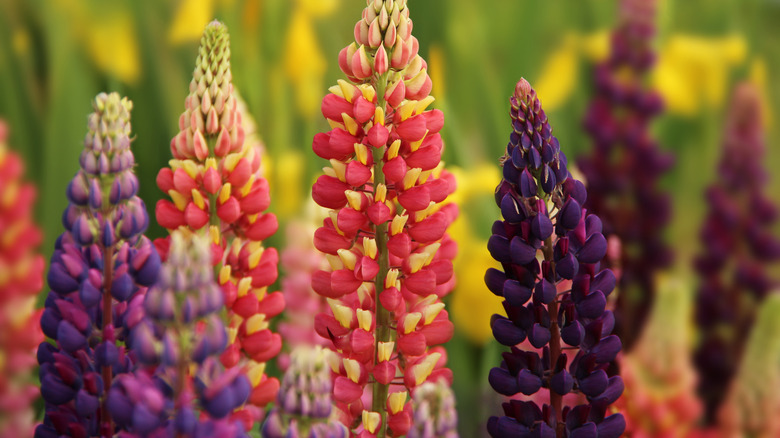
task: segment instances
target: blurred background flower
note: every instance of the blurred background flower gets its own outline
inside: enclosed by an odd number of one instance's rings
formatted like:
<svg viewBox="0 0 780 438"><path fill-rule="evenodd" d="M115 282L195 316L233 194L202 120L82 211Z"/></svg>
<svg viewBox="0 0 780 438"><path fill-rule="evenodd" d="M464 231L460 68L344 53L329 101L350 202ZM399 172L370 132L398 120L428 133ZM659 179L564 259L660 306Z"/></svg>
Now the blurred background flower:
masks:
<svg viewBox="0 0 780 438"><path fill-rule="evenodd" d="M355 0L114 0L0 0L0 114L13 128L8 142L25 162L28 176L40 189L34 217L44 233L43 252L51 253L67 200L61 193L79 165L71 158L81 151L87 103L100 91L118 91L135 102L133 120L139 194L150 207L165 195L153 185L158 170L170 160L169 140L179 131L176 123L192 72L192 62L203 27L216 17L230 28L233 79L256 123L266 145L263 164L271 190L271 208L283 225L302 212L315 174L321 172L322 162L310 152L314 134L329 128L319 112L319 101L342 74L335 60L340 49L353 39L354 19L366 2ZM458 329L447 348L455 379L459 429L463 436L480 436L490 406L497 406L484 386L498 349L483 321L495 312L482 284L482 272L491 265L484 246L495 214L492 195L499 166L495 159L506 148L506 92L522 75L534 83L561 144L565 144L570 162L592 149L581 128L581 118L591 93L591 65L608 54L608 33L617 19L616 0L566 0L558 2L496 0L488 6L471 0L413 0L414 30L434 84L435 106L445 112L443 161L456 172L461 214L452 231L462 251L455 262L459 285L447 304ZM677 251L676 264L689 264L691 256L700 252L698 238L707 205L701 193L716 178L727 99L735 83L748 77L759 86L768 131L765 164L770 171L765 193L780 193L780 179L771 170L780 163L780 137L774 117L780 101L780 87L774 85L780 71L780 3L773 0L667 0L660 3L655 47L660 57L651 81L667 102L667 111L652 127L662 149L675 152L678 161L660 183L672 196L674 215L663 236ZM285 233L278 233L266 242L269 247L285 248ZM146 234L161 238L165 231L153 222ZM518 46L520 33L539 36L531 43ZM777 279L779 268L771 268L767 274ZM268 372L280 376L270 363Z"/></svg>

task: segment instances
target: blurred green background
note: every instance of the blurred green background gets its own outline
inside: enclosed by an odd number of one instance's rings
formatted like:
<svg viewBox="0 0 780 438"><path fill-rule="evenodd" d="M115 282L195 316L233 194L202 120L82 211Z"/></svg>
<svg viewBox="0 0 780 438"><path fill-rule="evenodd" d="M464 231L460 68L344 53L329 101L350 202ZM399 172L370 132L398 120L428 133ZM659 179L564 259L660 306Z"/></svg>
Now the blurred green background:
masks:
<svg viewBox="0 0 780 438"><path fill-rule="evenodd" d="M91 100L100 91L117 91L134 101L133 122L140 191L152 216L156 201L163 195L155 186L155 175L170 157L169 143L177 130L202 28L214 17L226 23L231 33L233 78L266 145L268 174L272 189L272 206L282 225L304 211L312 181L325 163L310 152L313 134L329 129L319 111L320 99L342 74L336 62L339 50L352 40L352 29L366 3L362 0L0 0L0 116L10 124L10 146L21 153L27 165L27 176L40 188L36 216L45 233L44 253L49 253L61 229L60 216L67 202L63 191L77 168ZM498 211L492 204L492 190L499 178L497 160L502 154L509 134L508 99L518 78L524 76L535 86L569 162L591 147L580 123L589 98L592 63L606 54L608 32L615 20L616 0L563 0L542 2L533 0L409 0L414 30L434 84L435 105L445 112L445 160L458 174L463 215L452 231L462 247L456 267L460 285L450 300L458 333L449 345L463 435L472 437L498 402L486 403L486 374L497 362L499 348L489 342L488 318L499 305L482 285L483 271L492 262L483 247ZM776 117L780 102L780 87L773 83L780 66L780 0L660 0L659 7L658 62L652 81L666 98L668 110L654 126L662 147L674 152L678 162L662 183L674 195L674 219L666 235L677 251L679 265L685 267L698 247L697 230L704 213L703 188L715 177L725 106L734 83L750 79L764 91L768 131L768 168L780 163ZM772 175L770 193L780 193L780 178ZM164 230L152 224L149 237L161 237ZM271 244L283 247L283 230Z"/></svg>

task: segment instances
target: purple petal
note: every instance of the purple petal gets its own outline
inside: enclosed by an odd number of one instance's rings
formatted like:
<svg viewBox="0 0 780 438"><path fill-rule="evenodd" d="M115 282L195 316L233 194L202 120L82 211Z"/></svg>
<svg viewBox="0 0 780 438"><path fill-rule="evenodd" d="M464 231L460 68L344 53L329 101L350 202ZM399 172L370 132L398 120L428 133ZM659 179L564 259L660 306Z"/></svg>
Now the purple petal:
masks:
<svg viewBox="0 0 780 438"><path fill-rule="evenodd" d="M556 287L552 283L545 279L543 279L536 284L534 291L534 299L539 302L543 304L549 304L556 298L557 292Z"/></svg>
<svg viewBox="0 0 780 438"><path fill-rule="evenodd" d="M488 249L492 257L499 262L504 263L508 263L512 261L510 250L510 243L508 238L494 234L489 238L488 245Z"/></svg>
<svg viewBox="0 0 780 438"><path fill-rule="evenodd" d="M565 230L573 230L579 224L582 213L582 209L579 203L574 199L570 197L561 209L558 218L558 222Z"/></svg>
<svg viewBox="0 0 780 438"><path fill-rule="evenodd" d="M595 355L596 361L598 363L605 363L613 361L620 350L621 350L622 346L620 339L615 335L610 335L600 341L591 349L591 353Z"/></svg>
<svg viewBox="0 0 780 438"><path fill-rule="evenodd" d="M517 376L518 387L520 390L520 392L526 395L531 395L537 392L541 388L542 382L539 376L533 374L530 370L526 369L522 369Z"/></svg>
<svg viewBox="0 0 780 438"><path fill-rule="evenodd" d="M529 263L535 259L537 250L532 246L527 243L519 236L516 236L512 238L510 245L510 254L512 263L524 265Z"/></svg>
<svg viewBox="0 0 780 438"><path fill-rule="evenodd" d="M510 305L515 306L523 306L531 296L532 292L530 288L523 286L518 280L508 279L503 284L503 296Z"/></svg>
<svg viewBox="0 0 780 438"><path fill-rule="evenodd" d="M597 438L598 436L597 428L595 424L590 421L582 426L570 431L569 436L571 438Z"/></svg>
<svg viewBox="0 0 780 438"><path fill-rule="evenodd" d="M556 273L561 277L565 279L571 279L575 276L579 269L579 264L577 260L573 254L569 253L557 261L556 268Z"/></svg>
<svg viewBox="0 0 780 438"><path fill-rule="evenodd" d="M579 251L577 255L578 261L581 263L597 263L605 256L607 249L607 242L603 235L599 233L597 233L590 236Z"/></svg>
<svg viewBox="0 0 780 438"><path fill-rule="evenodd" d="M576 304L576 308L579 315L586 318L595 319L602 315L605 309L606 303L606 299L604 295L601 291L598 290L591 293L578 303Z"/></svg>
<svg viewBox="0 0 780 438"><path fill-rule="evenodd" d="M598 438L618 438L624 433L626 426L625 420L622 414L616 413L606 418L600 423L598 425Z"/></svg>
<svg viewBox="0 0 780 438"><path fill-rule="evenodd" d="M579 346L582 341L584 337L584 329L581 323L575 320L570 324L566 326L561 329L561 337L563 341L567 344L571 346Z"/></svg>
<svg viewBox="0 0 780 438"><path fill-rule="evenodd" d="M503 345L509 346L513 346L518 344L524 340L526 336L526 334L524 330L516 326L511 320L496 314L495 313L491 319L491 327L493 335L497 341Z"/></svg>
<svg viewBox="0 0 780 438"><path fill-rule="evenodd" d="M530 342L535 348L541 348L549 342L551 338L551 334L549 329L542 326L539 323L535 323L527 335Z"/></svg>
<svg viewBox="0 0 780 438"><path fill-rule="evenodd" d="M616 278L613 272L608 269L604 269L595 276L591 282L590 287L590 291L597 290L601 290L605 296L609 296L614 289L616 284Z"/></svg>
<svg viewBox="0 0 780 438"><path fill-rule="evenodd" d="M604 370L598 369L586 377L579 380L579 389L587 396L594 397L604 392L607 387L608 379L606 372Z"/></svg>
<svg viewBox="0 0 780 438"><path fill-rule="evenodd" d="M507 396L512 396L516 394L520 391L518 384L517 379L513 376L505 369L498 367L493 367L489 373L489 377L488 379L491 386L494 390L500 394Z"/></svg>
<svg viewBox="0 0 780 438"><path fill-rule="evenodd" d="M552 222L546 213L542 213L540 212L532 219L531 224L531 229L534 235L540 240L545 240L552 234L553 228Z"/></svg>
<svg viewBox="0 0 780 438"><path fill-rule="evenodd" d="M561 395L565 395L569 393L573 388L574 380L570 373L564 369L559 371L551 378L550 383L550 388L557 393Z"/></svg>

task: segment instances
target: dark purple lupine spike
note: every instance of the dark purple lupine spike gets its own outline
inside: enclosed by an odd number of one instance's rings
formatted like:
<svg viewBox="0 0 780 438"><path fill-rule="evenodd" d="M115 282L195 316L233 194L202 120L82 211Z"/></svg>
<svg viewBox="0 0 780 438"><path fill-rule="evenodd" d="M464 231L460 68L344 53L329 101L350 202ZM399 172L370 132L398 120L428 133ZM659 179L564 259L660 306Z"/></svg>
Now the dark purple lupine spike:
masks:
<svg viewBox="0 0 780 438"><path fill-rule="evenodd" d="M736 370L746 338L750 332L758 309L771 288L777 285L769 276L770 265L776 266L780 256L780 238L770 230L776 225L778 210L765 192L768 175L763 165L765 158L765 144L760 93L751 85L743 82L735 90L726 120L722 155L718 168L718 177L706 190L708 211L700 232L702 251L694 263L701 280L697 294L696 319L701 336L695 355L695 364L700 375L698 391L705 404L707 422L712 424Z"/></svg>
<svg viewBox="0 0 780 438"><path fill-rule="evenodd" d="M588 185L588 201L583 205L603 220L605 237L618 239L622 249L608 255L604 262L607 268L619 267L622 271L620 282L620 294L615 312L618 323L617 330L626 348L630 349L644 324L655 290L654 277L659 270L671 264L672 252L661 236L670 219L671 197L659 188L659 179L673 164L673 156L661 150L651 135L650 124L659 113L662 105L659 94L646 85L655 56L652 46L652 38L655 32L656 0L620 0L619 25L611 35L611 54L595 70L595 94L584 119L584 126L594 143L592 154L580 157L577 161Z"/></svg>
<svg viewBox="0 0 780 438"><path fill-rule="evenodd" d="M496 189L496 200L505 219L495 223L488 247L493 257L502 264L503 272L492 268L487 271L485 281L492 293L503 297L507 317L494 314L490 325L498 342L512 347L510 352L503 353L504 362L489 373L489 383L498 393L508 396L537 394L541 390L549 395L549 403L522 402L514 400L504 404L504 416L491 418L487 426L491 436L596 437L602 429L605 436L618 436L626 426L621 414L616 414L605 420L608 408L622 393L623 385L620 376L609 376L606 371L622 347L618 337L610 334L615 321L610 310L606 310L606 298L614 287L615 278L610 271L599 269L599 262L606 251L606 241L601 233L601 221L581 207L586 197L584 187L567 172L560 178L549 170L565 168L565 156L552 132L535 92L527 81L520 79L511 100L511 115L515 129L522 128L522 135L511 135L506 154L502 160L505 178ZM572 408L564 405L562 396L571 392L583 394L588 403ZM527 339L535 351L523 351L514 346ZM576 351L570 362L563 350L567 343L568 351ZM505 175L517 175L521 177L509 181ZM518 215L518 205L527 210Z"/></svg>
<svg viewBox="0 0 780 438"><path fill-rule="evenodd" d="M137 191L137 181L132 173L132 165L107 166L114 157L130 155L130 112L132 104L115 93L107 94L101 93L93 102L94 112L89 116L88 130L80 160L82 166L66 189L66 194L70 202L62 217L66 231L57 239L48 277L49 291L41 324L44 334L56 342L56 346L46 342L39 346L39 356L41 388L46 404L44 421L36 430L36 436L87 435L113 435L114 428L106 406L105 393L115 375L128 372L134 359L125 354L127 301L145 293L148 285L157 277L160 261L151 242L141 234L141 228L120 235L116 234L120 219L131 211L148 223L145 210L139 211L136 206L144 204L135 195L115 201L106 196L105 187L117 182L132 181L135 187L131 192Z"/></svg>
<svg viewBox="0 0 780 438"><path fill-rule="evenodd" d="M251 389L250 382L239 367L226 370L217 358L227 345L227 333L218 312L222 309L223 296L214 279L209 238L175 230L171 235L169 254L156 283L146 294L143 301L134 300L131 305L134 323L128 325L132 334L128 342L134 351L138 361L154 370L151 376L146 376L144 369L139 369L125 381L115 384L109 395L109 401L115 404L117 414L126 404L126 398L133 398L131 387L135 392L150 391L156 394L157 388L163 388L161 396L164 402L149 406L145 401L134 407L132 417L122 424L132 436L207 436L210 432L228 438L246 437L243 425L228 415L248 399ZM197 418L194 413L196 409L201 411L203 417ZM195 371L190 373L191 365L195 365Z"/></svg>

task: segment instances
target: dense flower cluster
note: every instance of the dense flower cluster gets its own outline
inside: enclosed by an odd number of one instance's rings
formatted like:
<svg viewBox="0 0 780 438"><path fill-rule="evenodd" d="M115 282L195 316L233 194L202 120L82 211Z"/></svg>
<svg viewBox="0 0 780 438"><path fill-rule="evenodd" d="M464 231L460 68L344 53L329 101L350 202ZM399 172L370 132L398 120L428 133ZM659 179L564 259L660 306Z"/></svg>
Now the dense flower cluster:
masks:
<svg viewBox="0 0 780 438"><path fill-rule="evenodd" d="M290 360L289 352L300 346L326 345L329 341L318 335L314 329L314 321L313 316L326 311L328 307L326 300L312 289L312 274L327 267L325 256L314 248L313 237L316 227L316 219L322 220L326 210L314 204L312 200L303 220L294 220L286 227L286 245L281 255L281 268L284 273L281 285L287 304L284 314L284 319L278 325L278 331L285 342L285 352L279 355L277 362L282 369L286 370Z"/></svg>
<svg viewBox="0 0 780 438"><path fill-rule="evenodd" d="M352 83L341 80L322 101L322 111L333 130L315 135L312 150L331 164L313 185L313 199L321 206L332 210L315 234L315 247L326 254L332 268L314 273L312 283L316 292L328 299L331 312L316 316L315 330L331 342L339 355L332 394L341 413L341 421L362 437L407 435L413 416L408 392L427 380L452 379L441 344L450 339L454 330L440 298L451 291L454 285L452 263L457 245L445 233L457 214L457 206L442 203L455 188L454 180L441 164L443 113L427 108L435 99L429 95L432 86L425 61L418 55L418 40L411 35L412 25L406 0L369 0L355 28L355 41L339 53L339 65ZM370 406L362 399L370 397Z"/></svg>
<svg viewBox="0 0 780 438"><path fill-rule="evenodd" d="M125 432L124 437L166 436L223 437L228 438L245 436L243 424L228 417L248 399L251 389L249 380L237 366L226 371L217 359L227 345L226 330L218 314L223 308L222 292L213 279L212 256L208 238L191 235L188 231L174 231L171 236L170 250L158 281L146 294L142 306L134 307L130 343L139 363L148 368L138 368L134 374L126 374L116 379L108 394L108 407L114 420ZM196 407L201 410L200 419L196 413Z"/></svg>
<svg viewBox="0 0 780 438"><path fill-rule="evenodd" d="M602 219L605 237L619 239L623 251L606 260L608 267L620 269L618 304L616 309L617 331L628 350L639 334L654 294L654 274L671 263L671 250L663 243L662 232L670 217L670 198L658 189L659 177L670 168L673 162L672 156L661 151L651 136L650 124L663 108L659 93L646 87L648 75L656 59L651 40L655 32L656 0L620 0L620 23L611 36L611 51L609 57L594 70L595 94L584 120L585 129L593 139L594 149L591 155L583 157L577 161L587 183L589 196L586 207Z"/></svg>
<svg viewBox="0 0 780 438"><path fill-rule="evenodd" d="M702 405L695 392L697 378L690 356L690 349L693 339L693 329L690 325L693 298L686 284L665 276L659 279L656 298L644 329L633 350L619 357L621 376L624 380L626 389L624 396L615 404L627 419L626 435L634 437L683 437L694 431L702 411Z"/></svg>
<svg viewBox="0 0 780 438"><path fill-rule="evenodd" d="M414 418L413 425L408 434L407 438L457 438L457 413L455 409L455 398L452 390L447 382L441 380L437 382L426 382L416 388L413 395Z"/></svg>
<svg viewBox="0 0 780 438"><path fill-rule="evenodd" d="M705 196L710 206L700 233L703 251L695 260L695 266L701 278L697 296L696 321L701 331L701 339L695 357L695 362L701 377L699 391L705 402L708 421L713 422L719 405L735 372L744 342L750 331L759 305L773 286L768 264L780 260L780 239L771 231L778 218L778 209L763 192L768 176L762 165L765 154L764 135L761 122L760 96L752 86L744 84L736 89L726 122L723 152L718 169L718 180L708 187Z"/></svg>
<svg viewBox="0 0 780 438"><path fill-rule="evenodd" d="M335 358L333 352L320 346L300 345L292 351L290 365L285 373L279 393L277 406L269 415L263 427L262 433L264 438L284 438L292 436L303 436L313 438L347 438L350 432L343 424L331 420L332 407L331 396L332 387L330 361Z"/></svg>
<svg viewBox="0 0 780 438"><path fill-rule="evenodd" d="M599 262L606 253L607 245L599 218L583 209L587 194L583 184L572 177L567 169L567 163L534 90L525 79L520 79L510 100L513 131L502 162L504 178L496 189L495 198L505 220L495 222L488 246L491 255L502 264L503 271L490 268L485 275L486 284L493 293L504 298L506 316L494 315L491 324L495 338L502 344L511 347L511 352L503 353L501 366L492 369L489 376L490 385L499 393L508 396L537 394L540 390L549 391L549 402L539 406L535 402L513 399L504 404L504 416L490 418L487 431L494 437L524 436L530 433L542 436L566 436L619 437L626 426L621 414L609 415L608 406L616 401L623 391L621 376L608 376L608 368L622 347L620 339L612 333L615 316L606 308L606 299L615 287L616 279L609 269L599 269ZM588 403L563 407L563 396L573 392L583 394ZM521 350L515 346L527 338L533 349ZM563 350L576 353L572 359Z"/></svg>
<svg viewBox="0 0 780 438"><path fill-rule="evenodd" d="M274 248L265 248L262 242L276 232L278 225L276 217L270 213L264 213L270 203L268 182L260 174L261 151L255 146L259 143L245 141L245 133L232 82L228 31L224 25L215 21L208 25L202 38L185 110L179 120L180 131L170 143L174 159L170 161L171 167L161 169L157 177L158 187L170 196L172 200L160 200L156 207L157 221L170 231L182 227L208 234L212 241L214 262L218 271L218 281L223 293L229 345L220 358L227 368L240 367L250 371L253 389L249 399L250 406L237 413L248 427L262 415L258 409L274 399L279 385L278 379L265 376L265 362L277 355L281 348L281 337L269 330L269 319L283 311L284 299L280 292L269 293L267 288L277 280L278 254ZM161 249L166 242L159 242Z"/></svg>
<svg viewBox="0 0 780 438"><path fill-rule="evenodd" d="M132 299L142 299L148 286L157 281L160 259L153 245L142 233L149 223L144 202L137 197L138 181L132 170L135 163L130 147L130 120L131 102L115 93L108 94L100 93L93 102L94 111L88 119L88 130L80 160L81 167L66 189L69 203L61 219L66 230L57 240L48 276L49 291L40 324L45 335L56 343L42 342L38 349L39 374L41 383L41 393L46 404L46 414L43 424L36 429L36 437L112 435L114 426L107 409L105 396L114 376L131 371L134 359L124 346L132 316L129 310Z"/></svg>
<svg viewBox="0 0 780 438"><path fill-rule="evenodd" d="M35 297L42 287L44 264L43 257L35 252L41 241L41 233L32 221L33 205L35 197L35 187L22 181L24 168L20 157L9 149L6 142L8 131L4 122L0 119L0 436L31 436L34 425L34 415L31 404L39 395L38 389L30 380L31 368L36 364L34 351L43 338L39 323L42 310L35 310Z"/></svg>

